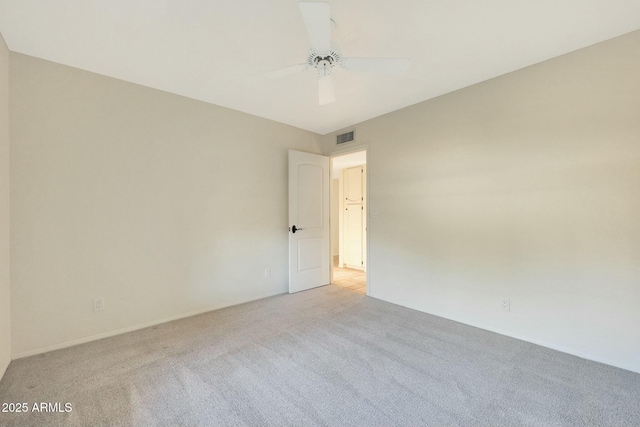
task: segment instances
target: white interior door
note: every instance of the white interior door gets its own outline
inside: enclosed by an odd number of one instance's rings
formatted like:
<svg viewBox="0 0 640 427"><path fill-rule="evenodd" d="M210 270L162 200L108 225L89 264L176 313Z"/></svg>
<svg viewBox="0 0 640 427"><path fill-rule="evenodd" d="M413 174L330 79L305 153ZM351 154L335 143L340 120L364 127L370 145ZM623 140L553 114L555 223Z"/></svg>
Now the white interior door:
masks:
<svg viewBox="0 0 640 427"><path fill-rule="evenodd" d="M364 269L365 219L364 208L365 204L364 189L364 165L350 168L344 170L342 176L343 188L343 196L342 223L343 233L342 258L341 265L355 269Z"/></svg>
<svg viewBox="0 0 640 427"><path fill-rule="evenodd" d="M359 204L357 205L347 205L347 206L344 212L345 224L345 252L346 266L350 268L361 269L364 267L363 256L363 207Z"/></svg>
<svg viewBox="0 0 640 427"><path fill-rule="evenodd" d="M329 158L319 155L290 150L289 157L289 293L297 292L329 284L330 278L330 256L329 193L330 178L329 173Z"/></svg>

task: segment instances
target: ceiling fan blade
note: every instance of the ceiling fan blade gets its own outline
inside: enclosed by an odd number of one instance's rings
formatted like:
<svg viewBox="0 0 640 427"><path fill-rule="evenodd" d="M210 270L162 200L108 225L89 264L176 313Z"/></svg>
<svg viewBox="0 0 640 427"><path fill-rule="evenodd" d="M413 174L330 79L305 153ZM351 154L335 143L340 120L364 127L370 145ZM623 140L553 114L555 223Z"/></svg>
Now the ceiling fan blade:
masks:
<svg viewBox="0 0 640 427"><path fill-rule="evenodd" d="M347 70L373 72L377 73L397 76L406 73L410 64L410 60L406 58L343 58L340 62L341 67Z"/></svg>
<svg viewBox="0 0 640 427"><path fill-rule="evenodd" d="M335 102L335 95L333 81L331 76L327 76L325 77L321 77L318 79L319 85L319 105L324 105Z"/></svg>
<svg viewBox="0 0 640 427"><path fill-rule="evenodd" d="M262 78L271 79L276 79L284 77L308 70L309 66L306 62L302 64L299 64L290 66L283 68L260 74L258 75Z"/></svg>
<svg viewBox="0 0 640 427"><path fill-rule="evenodd" d="M330 50L330 30L331 26L330 19L330 7L328 3L310 2L301 2L299 5L305 26L307 30L312 48L321 52L325 52Z"/></svg>

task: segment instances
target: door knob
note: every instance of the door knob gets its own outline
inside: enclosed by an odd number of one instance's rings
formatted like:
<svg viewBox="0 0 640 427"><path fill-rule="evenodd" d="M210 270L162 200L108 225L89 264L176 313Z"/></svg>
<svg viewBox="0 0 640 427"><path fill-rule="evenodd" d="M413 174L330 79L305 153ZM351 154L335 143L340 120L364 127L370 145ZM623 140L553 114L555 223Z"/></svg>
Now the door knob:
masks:
<svg viewBox="0 0 640 427"><path fill-rule="evenodd" d="M303 230L302 228L298 228L294 225L293 224L291 231L294 233L296 233L296 231Z"/></svg>

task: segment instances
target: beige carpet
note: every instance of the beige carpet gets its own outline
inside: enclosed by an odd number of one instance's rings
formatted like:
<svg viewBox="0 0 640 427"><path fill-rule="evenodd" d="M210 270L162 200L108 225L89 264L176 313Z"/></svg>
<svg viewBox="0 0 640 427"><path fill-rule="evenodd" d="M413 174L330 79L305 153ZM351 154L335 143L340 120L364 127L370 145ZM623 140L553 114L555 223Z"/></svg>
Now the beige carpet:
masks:
<svg viewBox="0 0 640 427"><path fill-rule="evenodd" d="M640 426L640 375L603 365L387 303L333 285L293 295L283 295L214 312L107 339L12 362L0 386L0 402L47 402L72 403L71 413L0 413L0 426L10 426L418 426Z"/></svg>

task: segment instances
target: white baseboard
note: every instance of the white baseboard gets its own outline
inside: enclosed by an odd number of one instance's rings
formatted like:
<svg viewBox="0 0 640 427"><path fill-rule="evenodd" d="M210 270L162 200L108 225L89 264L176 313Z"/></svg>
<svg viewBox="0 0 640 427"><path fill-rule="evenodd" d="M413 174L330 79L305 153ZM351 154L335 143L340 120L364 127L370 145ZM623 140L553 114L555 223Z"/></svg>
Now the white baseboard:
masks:
<svg viewBox="0 0 640 427"><path fill-rule="evenodd" d="M11 359L18 359L70 347L81 344L146 328L160 324L201 314L274 296L281 293L274 294L240 303L220 306L215 306L136 325L61 343L54 345L31 350L14 354ZM513 333L497 328L489 327L485 325L463 321L418 309L414 307L405 307L450 320L460 323L531 343L596 362L635 372L640 374L640 370L635 367L611 362L580 351L550 343L534 338L523 335ZM0 367L0 380L8 366ZM376 299L398 305L402 305L391 301L378 298Z"/></svg>
<svg viewBox="0 0 640 427"><path fill-rule="evenodd" d="M588 360L630 371L640 373L638 368L627 366L602 359L587 353L563 346L550 343L523 335L511 333L500 329L466 323L465 324L513 338L562 352ZM452 320L458 321L454 319L448 319ZM463 322L457 321L460 323L465 323Z"/></svg>
<svg viewBox="0 0 640 427"><path fill-rule="evenodd" d="M588 360L600 363L640 374L640 369L636 366L631 366L606 360L581 351L548 342L527 336L510 332L497 328L490 327L482 324L466 321L426 311L418 308L395 303L395 302L375 297L372 297L383 301L398 305L435 316L488 331L512 338L538 345ZM370 289L367 286L367 291Z"/></svg>
<svg viewBox="0 0 640 427"><path fill-rule="evenodd" d="M68 341L58 344L17 353L12 355L12 360L23 358L69 347L94 341L142 329L176 320L182 319L217 310L251 302L281 294L282 293L275 293L273 294L235 304L214 306L189 312L160 319L119 329Z"/></svg>
<svg viewBox="0 0 640 427"><path fill-rule="evenodd" d="M5 366L4 362L1 366L0 364L0 380L1 380L6 372L7 369L11 361L12 360L8 360Z"/></svg>

